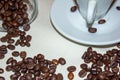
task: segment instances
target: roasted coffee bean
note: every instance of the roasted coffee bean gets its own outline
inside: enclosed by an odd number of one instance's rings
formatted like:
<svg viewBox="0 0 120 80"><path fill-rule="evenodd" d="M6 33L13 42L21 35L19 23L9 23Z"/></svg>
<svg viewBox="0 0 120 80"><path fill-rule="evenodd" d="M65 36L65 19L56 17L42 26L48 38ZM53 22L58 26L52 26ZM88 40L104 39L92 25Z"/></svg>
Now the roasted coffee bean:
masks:
<svg viewBox="0 0 120 80"><path fill-rule="evenodd" d="M68 72L72 72L76 71L76 67L74 66L69 66L67 69Z"/></svg>
<svg viewBox="0 0 120 80"><path fill-rule="evenodd" d="M74 78L74 74L71 72L68 73L68 78L69 80L73 80Z"/></svg>
<svg viewBox="0 0 120 80"><path fill-rule="evenodd" d="M6 64L9 64L14 60L13 57L9 57L9 58L6 62Z"/></svg>
<svg viewBox="0 0 120 80"><path fill-rule="evenodd" d="M88 67L88 65L86 64L81 64L80 66L81 68L86 70Z"/></svg>
<svg viewBox="0 0 120 80"><path fill-rule="evenodd" d="M62 58L59 58L58 62L60 63L58 64L65 65L66 64L66 60L65 59L61 57Z"/></svg>
<svg viewBox="0 0 120 80"><path fill-rule="evenodd" d="M24 31L28 31L30 29L30 25L28 24L24 26L23 27Z"/></svg>
<svg viewBox="0 0 120 80"><path fill-rule="evenodd" d="M92 74L88 74L87 77L88 80L91 80L93 75Z"/></svg>
<svg viewBox="0 0 120 80"><path fill-rule="evenodd" d="M27 43L28 42L31 41L32 37L31 35L27 35L26 38Z"/></svg>
<svg viewBox="0 0 120 80"><path fill-rule="evenodd" d="M19 56L19 52L17 51L13 51L12 54L12 56L17 57Z"/></svg>
<svg viewBox="0 0 120 80"><path fill-rule="evenodd" d="M119 10L120 10L120 6L117 6L116 9Z"/></svg>
<svg viewBox="0 0 120 80"><path fill-rule="evenodd" d="M7 43L11 44L15 42L15 40L13 39L8 39Z"/></svg>
<svg viewBox="0 0 120 80"><path fill-rule="evenodd" d="M71 8L71 12L75 12L77 10L77 6L72 6Z"/></svg>
<svg viewBox="0 0 120 80"><path fill-rule="evenodd" d="M0 80L5 80L5 78L1 76L0 75Z"/></svg>
<svg viewBox="0 0 120 80"><path fill-rule="evenodd" d="M0 74L4 73L4 69L0 68Z"/></svg>
<svg viewBox="0 0 120 80"><path fill-rule="evenodd" d="M0 59L3 59L5 56L5 54L0 54Z"/></svg>
<svg viewBox="0 0 120 80"><path fill-rule="evenodd" d="M107 21L104 19L100 19L98 22L98 24L103 24Z"/></svg>
<svg viewBox="0 0 120 80"><path fill-rule="evenodd" d="M19 78L18 77L16 74L12 74L10 77L11 80L15 80Z"/></svg>
<svg viewBox="0 0 120 80"><path fill-rule="evenodd" d="M120 43L117 43L117 47L120 48Z"/></svg>
<svg viewBox="0 0 120 80"><path fill-rule="evenodd" d="M52 63L57 65L58 64L58 60L57 59L53 59L52 62Z"/></svg>
<svg viewBox="0 0 120 80"><path fill-rule="evenodd" d="M118 73L119 72L119 68L117 67L113 68L112 69L113 74L114 73Z"/></svg>
<svg viewBox="0 0 120 80"><path fill-rule="evenodd" d="M110 68L107 64L105 67L104 65L104 70L107 71L111 70L110 69Z"/></svg>
<svg viewBox="0 0 120 80"><path fill-rule="evenodd" d="M6 71L10 71L14 69L11 67L13 66L9 65L7 66L6 67Z"/></svg>
<svg viewBox="0 0 120 80"><path fill-rule="evenodd" d="M7 42L7 38L6 37L2 37L0 40L2 41L0 42Z"/></svg>
<svg viewBox="0 0 120 80"><path fill-rule="evenodd" d="M97 28L89 27L88 30L90 33L96 33L97 32Z"/></svg>
<svg viewBox="0 0 120 80"><path fill-rule="evenodd" d="M98 74L98 79L103 80L105 80L105 76L106 77L104 73L102 72Z"/></svg>
<svg viewBox="0 0 120 80"><path fill-rule="evenodd" d="M87 75L87 71L82 69L79 73L79 75L78 73L79 77L83 78L84 77Z"/></svg>
<svg viewBox="0 0 120 80"><path fill-rule="evenodd" d="M57 76L57 80L63 80L63 75L60 73L58 73Z"/></svg>
<svg viewBox="0 0 120 80"><path fill-rule="evenodd" d="M28 47L30 47L31 46L29 42L27 42L24 44Z"/></svg>
<svg viewBox="0 0 120 80"><path fill-rule="evenodd" d="M87 52L84 52L83 56L82 54L82 59L85 59L87 55Z"/></svg>
<svg viewBox="0 0 120 80"><path fill-rule="evenodd" d="M21 47L24 47L26 45L25 42L22 41L19 43Z"/></svg>
<svg viewBox="0 0 120 80"><path fill-rule="evenodd" d="M11 50L14 50L15 48L15 46L13 45L8 45L7 48Z"/></svg>
<svg viewBox="0 0 120 80"><path fill-rule="evenodd" d="M51 80L57 80L57 76L58 75L54 74L51 76Z"/></svg>
<svg viewBox="0 0 120 80"><path fill-rule="evenodd" d="M21 51L20 53L20 57L23 58L24 58L28 55L27 54L25 51Z"/></svg>

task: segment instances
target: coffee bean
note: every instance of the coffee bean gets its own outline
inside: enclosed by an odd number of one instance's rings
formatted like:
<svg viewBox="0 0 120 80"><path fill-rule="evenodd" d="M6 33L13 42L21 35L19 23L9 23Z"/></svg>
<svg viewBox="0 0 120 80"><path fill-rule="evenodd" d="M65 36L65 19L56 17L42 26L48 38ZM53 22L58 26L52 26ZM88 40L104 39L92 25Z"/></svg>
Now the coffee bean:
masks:
<svg viewBox="0 0 120 80"><path fill-rule="evenodd" d="M20 53L20 57L23 58L24 58L28 55L27 54L25 51L21 51Z"/></svg>
<svg viewBox="0 0 120 80"><path fill-rule="evenodd" d="M7 38L6 37L2 37L0 40L2 41L0 42L6 42L7 40Z"/></svg>
<svg viewBox="0 0 120 80"><path fill-rule="evenodd" d="M102 72L98 74L98 79L103 80L105 80L105 76L106 77L104 73Z"/></svg>
<svg viewBox="0 0 120 80"><path fill-rule="evenodd" d="M120 48L120 43L117 43L117 47Z"/></svg>
<svg viewBox="0 0 120 80"><path fill-rule="evenodd" d="M52 62L52 63L57 65L58 64L58 60L57 59L53 59Z"/></svg>
<svg viewBox="0 0 120 80"><path fill-rule="evenodd" d="M65 59L61 57L61 59L60 57L58 61L61 65L65 65L66 64L66 60Z"/></svg>
<svg viewBox="0 0 120 80"><path fill-rule="evenodd" d="M87 71L85 70L81 70L78 75L80 75L78 76L82 78L85 77L87 75Z"/></svg>
<svg viewBox="0 0 120 80"><path fill-rule="evenodd" d="M57 76L58 75L54 74L51 76L51 80L57 80Z"/></svg>
<svg viewBox="0 0 120 80"><path fill-rule="evenodd" d="M2 59L6 56L4 54L0 54L0 59Z"/></svg>
<svg viewBox="0 0 120 80"><path fill-rule="evenodd" d="M0 80L5 80L5 78L1 76L0 75Z"/></svg>
<svg viewBox="0 0 120 80"><path fill-rule="evenodd" d="M63 80L63 75L60 73L58 73L57 76L57 80Z"/></svg>
<svg viewBox="0 0 120 80"><path fill-rule="evenodd" d="M116 68L112 68L112 72L114 73L118 73L119 72L119 68L115 67Z"/></svg>
<svg viewBox="0 0 120 80"><path fill-rule="evenodd" d="M93 76L92 74L88 74L87 77L88 80L91 80Z"/></svg>
<svg viewBox="0 0 120 80"><path fill-rule="evenodd" d="M97 28L95 28L89 27L88 30L90 33L96 33L97 32Z"/></svg>
<svg viewBox="0 0 120 80"><path fill-rule="evenodd" d="M12 70L12 66L11 65L7 65L9 66L6 66L6 71L11 71Z"/></svg>
<svg viewBox="0 0 120 80"><path fill-rule="evenodd" d="M15 42L15 40L13 39L8 39L7 43L11 44Z"/></svg>
<svg viewBox="0 0 120 80"><path fill-rule="evenodd" d="M1 67L0 70L0 74L4 73L4 71Z"/></svg>
<svg viewBox="0 0 120 80"><path fill-rule="evenodd" d="M98 24L103 24L107 21L104 19L102 19L98 21Z"/></svg>
<svg viewBox="0 0 120 80"><path fill-rule="evenodd" d="M77 10L77 6L72 6L71 8L71 12L75 12Z"/></svg>
<svg viewBox="0 0 120 80"><path fill-rule="evenodd" d="M104 65L104 70L107 71L111 70L110 69L110 68L107 64L105 67Z"/></svg>
<svg viewBox="0 0 120 80"><path fill-rule="evenodd" d="M15 48L15 46L13 45L7 45L7 48L11 50L14 50Z"/></svg>
<svg viewBox="0 0 120 80"><path fill-rule="evenodd" d="M17 57L19 56L19 52L17 51L13 51L12 54L12 56Z"/></svg>
<svg viewBox="0 0 120 80"><path fill-rule="evenodd" d="M74 76L75 75L71 72L68 73L68 78L69 80L73 80Z"/></svg>
<svg viewBox="0 0 120 80"><path fill-rule="evenodd" d="M80 66L81 68L86 70L88 68L87 64L81 64Z"/></svg>
<svg viewBox="0 0 120 80"><path fill-rule="evenodd" d="M24 26L23 27L24 31L28 31L30 29L30 25L28 24Z"/></svg>
<svg viewBox="0 0 120 80"><path fill-rule="evenodd" d="M120 10L120 6L117 6L116 9L119 10Z"/></svg>
<svg viewBox="0 0 120 80"><path fill-rule="evenodd" d="M27 35L26 37L26 41L29 42L31 41L32 37L31 35Z"/></svg>
<svg viewBox="0 0 120 80"><path fill-rule="evenodd" d="M67 69L68 72L72 72L76 71L76 67L74 66L69 66Z"/></svg>

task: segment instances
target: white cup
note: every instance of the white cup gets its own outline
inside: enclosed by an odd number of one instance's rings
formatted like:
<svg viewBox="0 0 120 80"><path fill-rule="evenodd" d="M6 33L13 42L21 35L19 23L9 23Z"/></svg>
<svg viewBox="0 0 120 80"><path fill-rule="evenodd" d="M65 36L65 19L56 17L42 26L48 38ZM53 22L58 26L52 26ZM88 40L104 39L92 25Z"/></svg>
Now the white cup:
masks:
<svg viewBox="0 0 120 80"><path fill-rule="evenodd" d="M109 10L111 5L113 1L114 0L75 0L76 3L79 9L79 11L83 17L86 21L87 24L93 24L95 20L97 20L105 16Z"/></svg>

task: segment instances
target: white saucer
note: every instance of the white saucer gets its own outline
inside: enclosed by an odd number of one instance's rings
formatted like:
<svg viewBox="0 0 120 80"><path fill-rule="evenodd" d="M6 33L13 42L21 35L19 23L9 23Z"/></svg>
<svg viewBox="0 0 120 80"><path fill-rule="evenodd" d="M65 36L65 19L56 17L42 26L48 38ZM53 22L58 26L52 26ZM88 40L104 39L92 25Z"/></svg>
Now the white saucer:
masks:
<svg viewBox="0 0 120 80"><path fill-rule="evenodd" d="M116 0L118 1L113 5L111 9L108 13L104 18L107 22L104 24L99 24L97 23L98 21L95 22L93 26L97 28L97 32L96 33L92 33L88 32L88 28L86 27L84 19L83 19L78 11L78 9L76 12L72 12L71 13L70 8L75 5L73 1L74 0L55 0L52 6L51 13L50 12L51 21L53 24L56 30L65 37L69 39L78 43L80 43L90 45L94 45L98 46L109 45L114 44L120 42L120 10L119 12L116 8L116 6L120 6L120 0Z"/></svg>

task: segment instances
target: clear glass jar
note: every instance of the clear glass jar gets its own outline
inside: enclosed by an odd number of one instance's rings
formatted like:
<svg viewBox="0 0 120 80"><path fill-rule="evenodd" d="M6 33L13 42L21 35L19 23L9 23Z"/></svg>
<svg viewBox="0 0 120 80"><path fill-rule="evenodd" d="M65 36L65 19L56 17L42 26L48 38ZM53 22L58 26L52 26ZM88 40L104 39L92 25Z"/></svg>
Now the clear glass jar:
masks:
<svg viewBox="0 0 120 80"><path fill-rule="evenodd" d="M31 24L36 18L38 14L38 9L37 0L23 0L24 2L27 6L27 11L29 20L28 24ZM0 32L6 32L6 30L2 27L0 27ZM2 19L0 22L0 26L2 26Z"/></svg>

